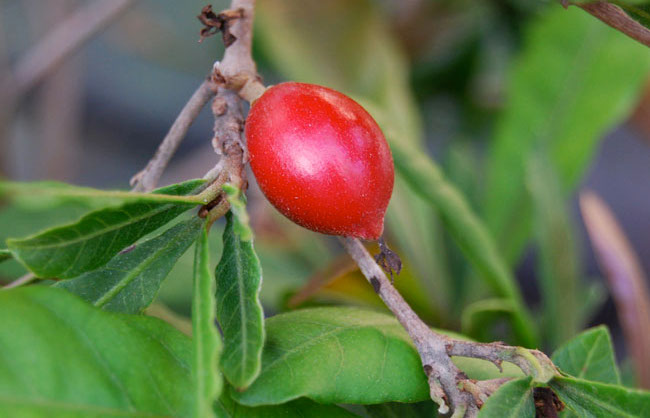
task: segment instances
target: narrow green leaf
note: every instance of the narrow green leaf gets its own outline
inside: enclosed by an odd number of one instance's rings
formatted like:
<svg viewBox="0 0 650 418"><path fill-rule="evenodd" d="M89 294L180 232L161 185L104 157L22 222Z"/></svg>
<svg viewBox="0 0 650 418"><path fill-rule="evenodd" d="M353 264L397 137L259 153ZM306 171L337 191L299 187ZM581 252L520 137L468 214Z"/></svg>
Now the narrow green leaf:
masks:
<svg viewBox="0 0 650 418"><path fill-rule="evenodd" d="M143 236L159 228L197 204L149 202L134 202L124 204L118 207L96 210L86 215L76 222L68 225L54 228L24 239L7 239L7 245L18 260L39 277L65 279L74 277L104 265L117 253ZM159 189L153 193L173 195L185 195L193 192L202 184L203 180L193 180Z"/></svg>
<svg viewBox="0 0 650 418"><path fill-rule="evenodd" d="M189 339L164 322L154 318L112 313L94 308L73 295L60 289L41 286L32 286L0 292L0 410L5 417L88 417L111 416L139 417L146 416L189 416L191 409L191 381L189 376L191 347Z"/></svg>
<svg viewBox="0 0 650 418"><path fill-rule="evenodd" d="M553 348L570 338L579 331L580 314L579 309L581 305L578 295L583 293L579 273L578 258L571 223L567 216L568 211L556 172L543 151L538 151L529 160L527 168L527 182L533 201L535 240L539 250L539 282L542 295L543 309L544 338Z"/></svg>
<svg viewBox="0 0 650 418"><path fill-rule="evenodd" d="M393 402L374 405L369 405L365 407L367 413L369 417L374 418L434 418L438 416L438 405L429 400L415 403L403 403Z"/></svg>
<svg viewBox="0 0 650 418"><path fill-rule="evenodd" d="M7 249L0 249L0 262L10 259L13 257L12 253Z"/></svg>
<svg viewBox="0 0 650 418"><path fill-rule="evenodd" d="M43 205L42 200L78 201L84 204L95 204L99 202L106 205L114 205L124 203L128 201L170 203L181 203L198 204L196 197L155 192L151 193L144 193L116 190L104 190L78 186L52 181L30 182L6 182L0 181L0 199L21 199L29 203L39 201L38 205ZM203 184L205 180L191 180L197 185Z"/></svg>
<svg viewBox="0 0 650 418"><path fill-rule="evenodd" d="M216 279L217 317L224 335L224 350L221 360L222 372L231 384L239 389L247 388L260 373L262 348L264 343L264 328L263 311L259 298L262 276L261 266L254 250L252 240L244 240L236 231L236 224L242 225L242 220L229 212L226 216L227 221L223 237L224 246L222 256L215 273Z"/></svg>
<svg viewBox="0 0 650 418"><path fill-rule="evenodd" d="M478 416L480 418L535 418L535 408L533 396L532 377L528 376L520 379L510 381L504 384L493 394L488 399L481 409Z"/></svg>
<svg viewBox="0 0 650 418"><path fill-rule="evenodd" d="M232 391L231 396L240 403L251 406L282 403L302 397L307 397L321 403L368 404L391 402L415 402L429 400L429 390L419 356L409 337L394 317L373 311L355 308L332 307L301 310L282 314L266 319L267 337L262 358L262 369L260 375L246 391L240 392ZM483 379L505 377L511 374L500 374L494 365L484 360L459 358L453 360L470 378ZM510 373L515 367L504 362L504 366Z"/></svg>
<svg viewBox="0 0 650 418"><path fill-rule="evenodd" d="M195 240L205 221L197 217L180 223L154 238L136 245L134 249L118 254L102 268L84 274L74 279L59 282L54 286L63 288L78 295L87 301L105 310L128 313L139 313L151 304L164 280L177 261Z"/></svg>
<svg viewBox="0 0 650 418"><path fill-rule="evenodd" d="M223 394L215 408L218 418L285 418L290 417L313 418L348 418L356 417L358 416L340 407L333 405L323 405L304 398L283 404L270 406L250 407L239 404Z"/></svg>
<svg viewBox="0 0 650 418"><path fill-rule="evenodd" d="M464 198L445 178L433 161L424 154L396 141L391 141L391 146L396 166L413 189L426 200L437 208L443 221L458 245L486 281L498 295L511 301L513 309L513 328L522 345L535 346L536 338L534 334L535 327L522 302L522 298L513 276L499 254L495 245L485 227Z"/></svg>
<svg viewBox="0 0 650 418"><path fill-rule="evenodd" d="M203 418L214 416L213 405L217 400L222 388L222 380L219 370L219 358L222 348L221 338L217 331L216 322L215 282L210 271L209 247L207 230L203 228L200 236L196 243L194 263L192 314L193 353L192 374L195 386L194 417Z"/></svg>
<svg viewBox="0 0 650 418"><path fill-rule="evenodd" d="M253 239L253 234L249 224L249 217L246 208L244 198L241 194L241 191L236 187L230 184L224 184L223 189L226 193L227 198L231 208L231 211L234 216L234 232L244 241L249 241Z"/></svg>
<svg viewBox="0 0 650 418"><path fill-rule="evenodd" d="M490 153L485 205L486 220L509 263L515 263L531 233L531 200L525 189L525 167L529 154L543 144L549 151L550 159L558 173L563 193L572 190L580 179L600 140L611 127L624 119L635 105L650 68L650 55L645 47L604 24L575 6L567 9L549 7L547 13L531 25L526 33L523 52L515 62L508 88L507 106L497 125L494 143Z"/></svg>
<svg viewBox="0 0 650 418"><path fill-rule="evenodd" d="M616 364L613 347L609 332L605 326L599 326L583 332L557 349L552 356L552 361L563 371L575 377L605 383L620 384L619 370Z"/></svg>
<svg viewBox="0 0 650 418"><path fill-rule="evenodd" d="M650 392L631 389L619 386L566 377L556 377L550 383L551 387L562 401L581 418L602 417L602 418L621 417L637 418L650 416Z"/></svg>

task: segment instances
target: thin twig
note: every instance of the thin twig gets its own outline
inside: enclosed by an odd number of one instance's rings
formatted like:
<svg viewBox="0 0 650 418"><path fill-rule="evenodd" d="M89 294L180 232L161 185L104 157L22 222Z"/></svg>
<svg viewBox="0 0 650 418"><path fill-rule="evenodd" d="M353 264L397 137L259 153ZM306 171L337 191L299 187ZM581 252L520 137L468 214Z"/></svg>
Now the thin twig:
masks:
<svg viewBox="0 0 650 418"><path fill-rule="evenodd" d="M472 417L476 415L485 398L493 392L496 385L502 384L505 380L499 379L492 382L476 382L468 379L451 360L451 356L457 356L484 359L493 362L500 370L502 361L511 362L521 368L524 373L534 376L536 382L546 382L558 373L555 367L548 357L539 351L510 346L500 343L484 344L453 339L432 331L415 313L395 288L382 270L358 239L346 237L340 239L346 249L380 297L394 314L412 339L421 358L425 373L428 379L432 399L440 405L439 413L447 413L449 407L453 408L454 416L465 417Z"/></svg>
<svg viewBox="0 0 650 418"><path fill-rule="evenodd" d="M650 47L650 30L637 21L632 18L619 7L606 1L597 1L593 2L574 4L612 27L643 44Z"/></svg>
<svg viewBox="0 0 650 418"><path fill-rule="evenodd" d="M448 413L450 405L453 409L466 408L465 413L471 417L478 412L478 407L471 393L462 391L458 387L458 381L467 379L451 360L447 352L447 345L451 340L447 337L433 332L417 315L394 287L383 271L377 264L358 239L346 237L341 237L341 241L348 252L359 266L362 272L382 299L405 329L413 341L420 355L425 373L429 382L431 398L440 405L439 413Z"/></svg>
<svg viewBox="0 0 650 418"><path fill-rule="evenodd" d="M207 78L197 89L183 108L172 125L170 129L158 148L156 152L145 168L131 179L131 183L134 191L148 192L154 189L164 170L187 133L190 126L211 98L214 97L216 86Z"/></svg>
<svg viewBox="0 0 650 418"><path fill-rule="evenodd" d="M99 32L106 28L108 24L128 9L135 0L101 0L87 3L59 24L51 32L46 35L19 60L11 73L3 77L0 85L2 94L10 93L14 100L20 97L32 88L50 72Z"/></svg>
<svg viewBox="0 0 650 418"><path fill-rule="evenodd" d="M3 287L3 289L9 289L21 286L29 283L37 279L35 275L32 273L28 273L11 282Z"/></svg>
<svg viewBox="0 0 650 418"><path fill-rule="evenodd" d="M252 42L252 28L254 16L254 0L231 0L231 10L242 10L242 17L232 22L229 28L230 33L235 37L235 41L226 48L223 58L220 62L215 63L214 72L214 78L229 89L238 92L241 97L251 103L261 95L266 88L260 81L251 52Z"/></svg>

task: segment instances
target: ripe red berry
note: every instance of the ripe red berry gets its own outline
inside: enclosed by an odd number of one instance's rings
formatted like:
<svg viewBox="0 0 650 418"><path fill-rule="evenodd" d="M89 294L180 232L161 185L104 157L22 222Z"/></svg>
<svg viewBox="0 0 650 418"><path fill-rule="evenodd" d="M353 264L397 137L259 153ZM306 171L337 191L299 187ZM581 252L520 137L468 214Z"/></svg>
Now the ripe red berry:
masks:
<svg viewBox="0 0 650 418"><path fill-rule="evenodd" d="M343 94L322 86L292 82L287 82L269 88L253 103L246 122L246 135L251 167L261 189L271 203L284 215L301 226L321 233L371 239L378 239L383 231L383 219L392 192L394 180L394 167L389 147L377 123L359 104Z"/></svg>

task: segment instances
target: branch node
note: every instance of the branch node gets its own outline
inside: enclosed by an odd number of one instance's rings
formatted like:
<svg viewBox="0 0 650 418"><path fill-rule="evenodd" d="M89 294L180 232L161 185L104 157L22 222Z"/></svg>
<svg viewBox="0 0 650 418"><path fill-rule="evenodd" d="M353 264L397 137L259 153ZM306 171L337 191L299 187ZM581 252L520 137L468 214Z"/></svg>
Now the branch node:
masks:
<svg viewBox="0 0 650 418"><path fill-rule="evenodd" d="M201 29L199 42L202 42L207 38L221 31L223 42L226 48L233 44L238 39L231 33L230 28L233 21L244 17L244 9L241 8L229 10L225 10L217 14L214 13L211 5L207 5L202 9L200 14L196 18L205 26Z"/></svg>

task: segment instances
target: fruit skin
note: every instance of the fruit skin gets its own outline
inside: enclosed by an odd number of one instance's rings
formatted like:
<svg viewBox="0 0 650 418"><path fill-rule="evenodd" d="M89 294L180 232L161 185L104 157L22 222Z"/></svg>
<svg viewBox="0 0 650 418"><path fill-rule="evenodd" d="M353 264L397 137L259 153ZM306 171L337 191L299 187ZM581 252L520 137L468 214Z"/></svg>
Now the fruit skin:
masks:
<svg viewBox="0 0 650 418"><path fill-rule="evenodd" d="M253 103L246 122L245 131L252 170L263 193L280 212L296 223L311 230L327 234L349 236L371 240L378 239L382 235L384 215L391 196L394 182L394 165L389 147L377 123L360 105L347 96L328 88L311 84L288 82L270 87Z"/></svg>

